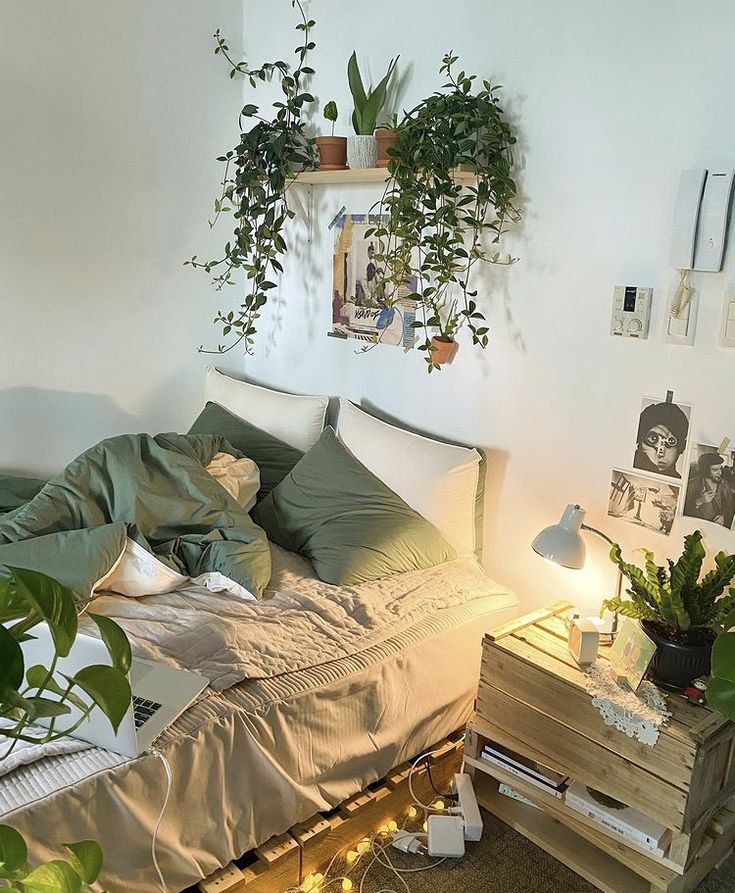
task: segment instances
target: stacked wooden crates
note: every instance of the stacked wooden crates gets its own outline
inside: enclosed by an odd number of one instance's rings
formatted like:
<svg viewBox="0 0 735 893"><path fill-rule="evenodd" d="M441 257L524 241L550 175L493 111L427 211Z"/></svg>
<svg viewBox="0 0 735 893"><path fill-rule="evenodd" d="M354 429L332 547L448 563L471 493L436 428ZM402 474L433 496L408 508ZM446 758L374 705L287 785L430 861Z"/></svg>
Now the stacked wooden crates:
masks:
<svg viewBox="0 0 735 893"><path fill-rule="evenodd" d="M465 742L465 764L473 773L480 803L607 893L687 893L731 851L735 834L735 812L727 806L735 788L735 726L706 707L693 705L674 693L667 699L673 717L662 727L658 742L652 748L604 723L586 690L584 676L568 651L565 617L571 605L562 602L508 624L485 637L475 714ZM670 829L670 843L663 859L655 856L568 807L564 802L482 759L482 749L489 740L543 764L643 812ZM538 809L501 795L497 787L503 781L533 802Z"/></svg>

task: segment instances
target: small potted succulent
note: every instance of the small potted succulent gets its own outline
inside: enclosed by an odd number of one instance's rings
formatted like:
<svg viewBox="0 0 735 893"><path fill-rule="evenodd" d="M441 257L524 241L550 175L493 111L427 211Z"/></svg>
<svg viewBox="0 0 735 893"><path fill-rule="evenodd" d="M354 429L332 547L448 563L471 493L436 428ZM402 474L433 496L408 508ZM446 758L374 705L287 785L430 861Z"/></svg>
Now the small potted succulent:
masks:
<svg viewBox="0 0 735 893"><path fill-rule="evenodd" d="M316 143L320 159L319 170L343 170L347 168L347 137L334 136L334 126L338 116L338 109L335 101L329 101L325 106L323 112L324 118L331 123L331 136L316 136Z"/></svg>
<svg viewBox="0 0 735 893"><path fill-rule="evenodd" d="M735 575L735 556L720 552L716 555L714 568L699 579L706 554L701 532L697 530L685 537L683 552L676 562L669 560L666 566L656 565L652 551L644 550L645 570L623 561L620 546L614 543L609 556L630 583L626 596L603 601L603 608L637 619L646 633L658 647L648 672L654 681L663 687L678 690L685 688L696 678L710 674L713 643L719 633L735 625L735 587L723 594Z"/></svg>
<svg viewBox="0 0 735 893"><path fill-rule="evenodd" d="M387 89L399 57L391 60L386 74L374 89L372 87L365 89L358 65L356 52L353 52L348 63L348 80L354 103L352 119L355 135L348 138L347 153L348 165L352 170L377 167L377 146L374 134L377 120L385 104Z"/></svg>

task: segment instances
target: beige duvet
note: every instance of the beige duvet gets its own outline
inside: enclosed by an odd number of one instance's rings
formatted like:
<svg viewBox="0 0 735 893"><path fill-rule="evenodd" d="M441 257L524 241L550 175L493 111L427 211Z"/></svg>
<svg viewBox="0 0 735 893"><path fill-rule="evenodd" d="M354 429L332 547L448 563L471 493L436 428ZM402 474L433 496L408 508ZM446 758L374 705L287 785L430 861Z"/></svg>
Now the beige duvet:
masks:
<svg viewBox="0 0 735 893"><path fill-rule="evenodd" d="M474 562L458 562L357 587L332 587L315 579L307 562L275 547L272 597L259 605L196 589L138 600L104 596L95 607L122 621L134 639L138 653L202 672L211 679L213 691L190 709L156 742L173 769L172 793L159 836L158 855L170 891L178 891L298 821L332 807L463 724L470 712L477 678L482 633L516 614L517 599L490 581ZM0 815L34 841L33 856L50 855L43 843L93 837L104 845L106 864L103 881L111 890L150 893L159 889L150 854L151 835L166 789L164 766L152 755L129 761L97 748L42 759L0 778Z"/></svg>

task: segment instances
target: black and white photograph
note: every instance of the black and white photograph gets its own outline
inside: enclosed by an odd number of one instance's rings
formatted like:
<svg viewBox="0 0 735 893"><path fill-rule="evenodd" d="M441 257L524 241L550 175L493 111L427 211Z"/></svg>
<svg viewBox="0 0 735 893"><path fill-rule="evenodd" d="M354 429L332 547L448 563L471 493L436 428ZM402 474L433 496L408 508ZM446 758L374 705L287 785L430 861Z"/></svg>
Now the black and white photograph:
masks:
<svg viewBox="0 0 735 893"><path fill-rule="evenodd" d="M612 473L608 509L608 515L614 518L630 522L662 534L669 535L676 515L681 489L678 485L626 471L614 469Z"/></svg>
<svg viewBox="0 0 735 893"><path fill-rule="evenodd" d="M676 479L682 479L686 468L686 453L692 410L691 405L663 401L650 398L643 398L641 406L633 463L633 467L644 472L657 474Z"/></svg>
<svg viewBox="0 0 735 893"><path fill-rule="evenodd" d="M731 450L720 453L717 447L704 444L695 444L692 449L686 495L683 514L689 517L712 522L727 528L732 528L735 515L735 451Z"/></svg>

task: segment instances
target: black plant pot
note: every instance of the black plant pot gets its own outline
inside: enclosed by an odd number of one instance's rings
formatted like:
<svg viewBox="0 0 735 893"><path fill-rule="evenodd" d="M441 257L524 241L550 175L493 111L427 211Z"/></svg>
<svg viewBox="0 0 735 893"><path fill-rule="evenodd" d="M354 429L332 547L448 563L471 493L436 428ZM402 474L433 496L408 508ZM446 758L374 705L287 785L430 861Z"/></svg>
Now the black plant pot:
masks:
<svg viewBox="0 0 735 893"><path fill-rule="evenodd" d="M715 634L711 630L711 641L704 644L690 645L671 642L659 633L653 625L646 621L641 621L641 625L648 636L655 642L657 649L649 668L649 674L655 683L670 690L683 690L696 678L709 675L711 671L711 655Z"/></svg>

